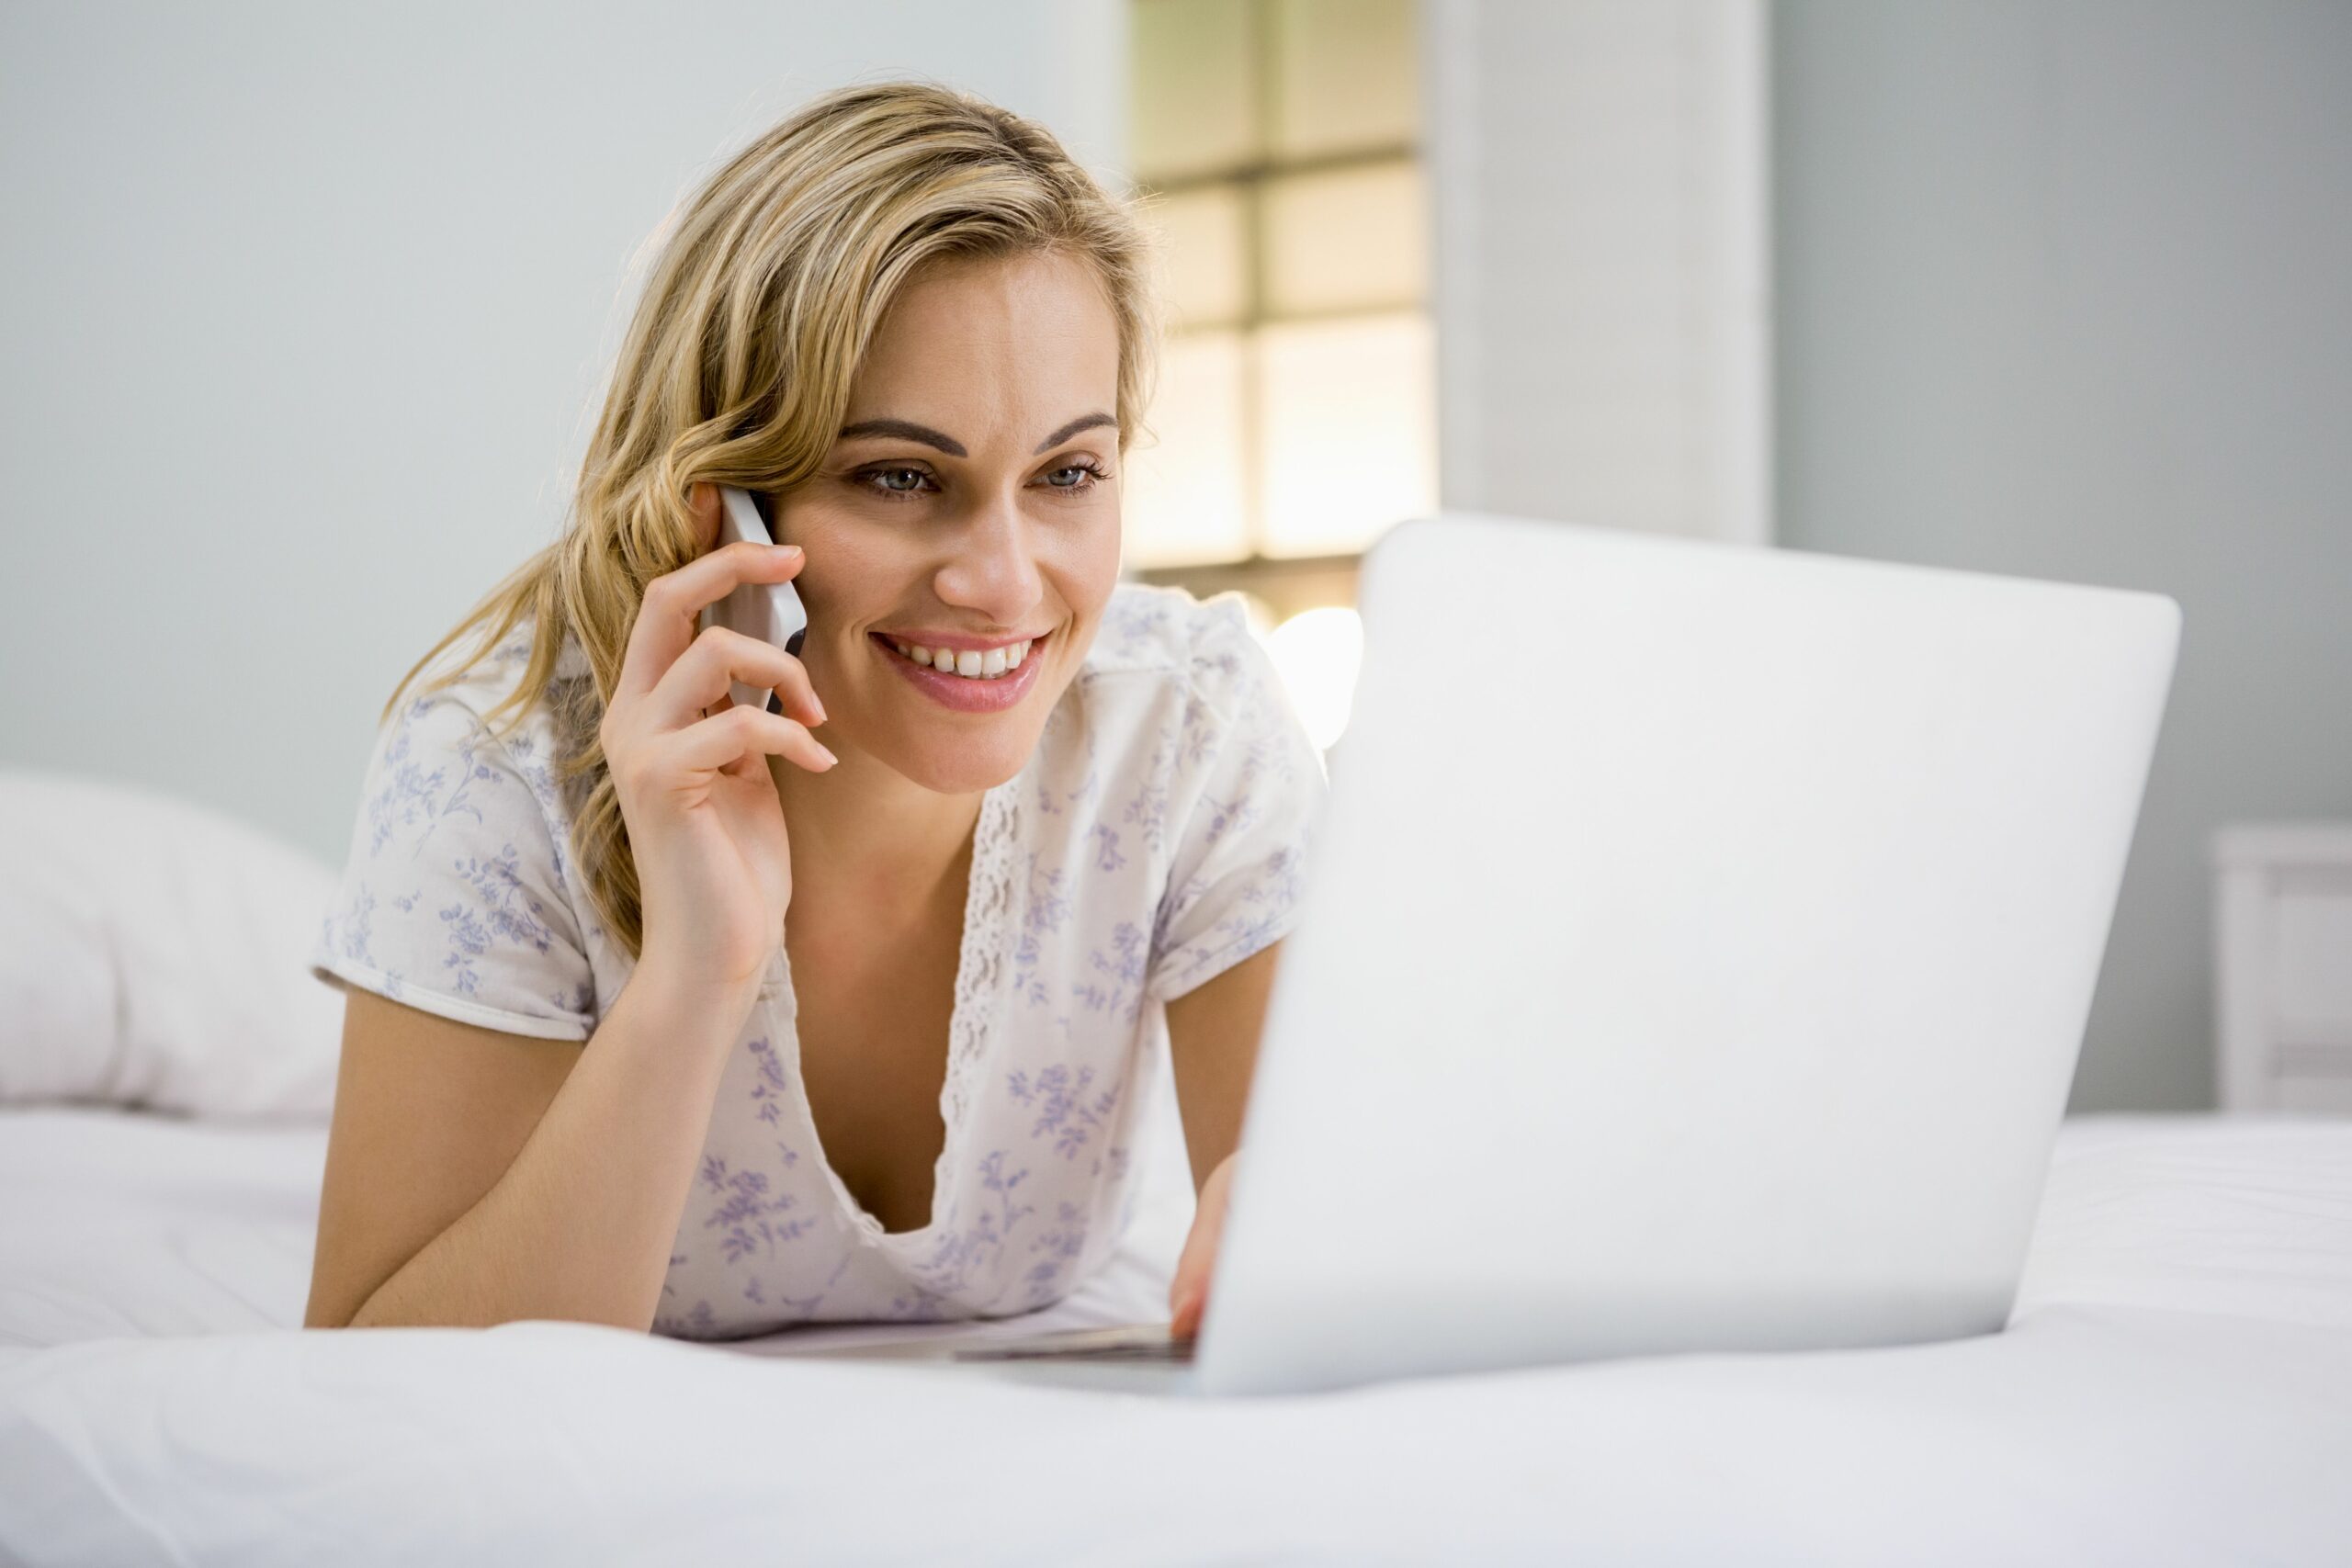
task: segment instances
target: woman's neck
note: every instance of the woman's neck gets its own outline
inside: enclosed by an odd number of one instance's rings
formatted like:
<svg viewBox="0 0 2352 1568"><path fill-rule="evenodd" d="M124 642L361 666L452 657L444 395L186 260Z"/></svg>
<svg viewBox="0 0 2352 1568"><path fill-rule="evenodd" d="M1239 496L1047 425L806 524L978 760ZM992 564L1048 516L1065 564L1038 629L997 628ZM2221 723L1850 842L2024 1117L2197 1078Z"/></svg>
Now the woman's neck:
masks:
<svg viewBox="0 0 2352 1568"><path fill-rule="evenodd" d="M781 759L770 758L771 775L776 779L789 838L796 902L804 890L827 907L841 902L879 915L924 909L959 891L944 886L967 863L983 795L944 795L923 788L869 755L843 748L837 765L818 775Z"/></svg>

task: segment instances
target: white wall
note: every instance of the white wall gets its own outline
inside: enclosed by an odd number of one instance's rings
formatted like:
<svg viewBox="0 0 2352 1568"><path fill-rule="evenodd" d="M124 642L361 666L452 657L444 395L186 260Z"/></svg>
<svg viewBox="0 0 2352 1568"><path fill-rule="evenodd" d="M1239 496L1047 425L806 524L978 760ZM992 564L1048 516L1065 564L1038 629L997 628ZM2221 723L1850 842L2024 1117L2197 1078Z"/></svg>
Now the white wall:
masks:
<svg viewBox="0 0 2352 1568"><path fill-rule="evenodd" d="M2352 815L2352 6L2269 0L1909 0L1899 6L1781 0L1774 52L1780 538L1799 547L2164 591L2184 604L2182 657L2075 1087L2077 1109L2202 1107L2212 1102L2209 833L2226 819Z"/></svg>
<svg viewBox="0 0 2352 1568"><path fill-rule="evenodd" d="M1423 0L1428 159L1432 184L1433 301L1438 330L1441 494L1445 505L1747 543L1771 540L1765 0Z"/></svg>
<svg viewBox="0 0 2352 1568"><path fill-rule="evenodd" d="M1041 118L1098 170L1123 154L1125 69L1122 0L994 0L842 6L765 0L741 5L8 6L0 13L0 473L6 556L0 570L0 761L140 780L250 818L341 865L377 711L400 674L488 585L555 533L633 287L632 254L697 177L800 99L857 77L930 73Z"/></svg>

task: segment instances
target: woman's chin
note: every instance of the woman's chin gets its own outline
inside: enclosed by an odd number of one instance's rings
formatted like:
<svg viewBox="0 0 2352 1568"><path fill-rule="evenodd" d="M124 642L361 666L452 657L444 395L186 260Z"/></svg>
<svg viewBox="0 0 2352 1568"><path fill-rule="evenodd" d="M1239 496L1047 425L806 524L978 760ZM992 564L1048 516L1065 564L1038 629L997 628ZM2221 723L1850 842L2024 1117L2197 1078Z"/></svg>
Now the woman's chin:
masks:
<svg viewBox="0 0 2352 1568"><path fill-rule="evenodd" d="M984 792L1017 776L1030 755L1035 738L1024 729L1020 736L964 742L960 744L932 743L912 747L902 758L885 758L904 776L925 788L944 795L969 795Z"/></svg>

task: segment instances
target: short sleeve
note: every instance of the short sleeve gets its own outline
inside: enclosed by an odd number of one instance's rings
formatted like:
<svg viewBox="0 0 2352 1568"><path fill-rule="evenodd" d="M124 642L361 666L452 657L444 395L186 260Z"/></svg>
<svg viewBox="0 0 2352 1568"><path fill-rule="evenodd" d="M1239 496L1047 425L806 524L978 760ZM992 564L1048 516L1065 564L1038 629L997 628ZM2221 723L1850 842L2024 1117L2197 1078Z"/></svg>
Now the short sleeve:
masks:
<svg viewBox="0 0 2352 1568"><path fill-rule="evenodd" d="M512 755L461 701L437 691L410 701L378 738L364 778L348 861L311 953L311 973L338 988L352 985L455 1021L543 1039L586 1040L594 1029L594 984L574 909L562 886L560 852L544 809Z"/></svg>
<svg viewBox="0 0 2352 1568"><path fill-rule="evenodd" d="M1295 922L1312 840L1328 790L1322 760L1296 714L1271 659L1250 627L1238 597L1219 596L1199 611L1191 661L1191 694L1174 751L1179 773L1170 798L1184 806L1165 894L1157 917L1145 991L1161 1002L1170 1001L1283 938Z"/></svg>

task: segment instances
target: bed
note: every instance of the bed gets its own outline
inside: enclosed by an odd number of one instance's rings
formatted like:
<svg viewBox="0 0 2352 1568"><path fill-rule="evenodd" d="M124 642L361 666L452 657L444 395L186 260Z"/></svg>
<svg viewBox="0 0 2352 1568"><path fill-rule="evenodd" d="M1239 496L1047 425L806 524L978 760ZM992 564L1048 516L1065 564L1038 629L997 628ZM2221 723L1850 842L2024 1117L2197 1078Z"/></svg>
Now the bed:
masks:
<svg viewBox="0 0 2352 1568"><path fill-rule="evenodd" d="M980 1367L819 1357L938 1328L840 1325L716 1347L547 1321L476 1330L301 1331L341 1004L301 964L334 879L316 860L219 815L112 784L0 770L0 1563L1005 1562L2352 1563L2352 1121L2091 1118L2064 1127L2015 1316L2007 1332L1959 1342L1839 1354L1659 1358L1394 1383L1319 1396L1210 1403L1023 1385ZM1062 1304L980 1332L1021 1333L1157 1318L1192 1200L1164 1067L1154 1091L1144 1201L1111 1264Z"/></svg>
<svg viewBox="0 0 2352 1568"><path fill-rule="evenodd" d="M2093 1118L2065 1126L2016 1316L2006 1334L1948 1344L1840 1354L1668 1358L1411 1382L1307 1398L1203 1403L1023 1386L965 1367L810 1359L799 1352L857 1336L846 1328L711 1348L552 1322L460 1330L300 1331L324 1130L217 1123L107 1109L0 1111L0 1559L28 1563L682 1562L779 1558L822 1562L1552 1562L2314 1563L2352 1562L2352 1122ZM1159 1214L1089 1291L1007 1331L1120 1320L1155 1306L1181 1216Z"/></svg>

